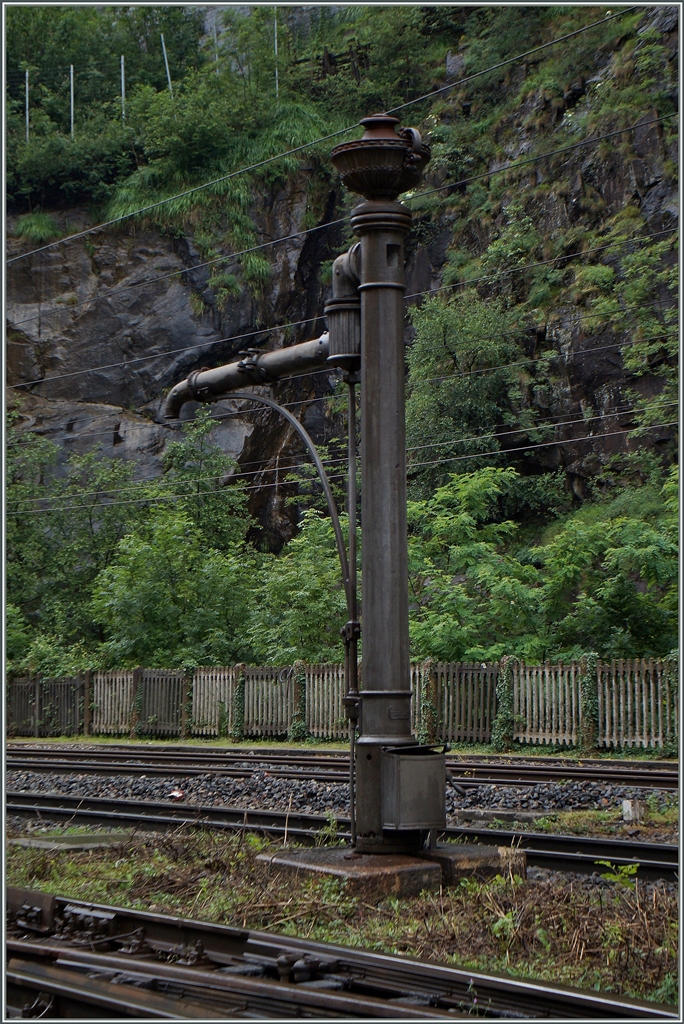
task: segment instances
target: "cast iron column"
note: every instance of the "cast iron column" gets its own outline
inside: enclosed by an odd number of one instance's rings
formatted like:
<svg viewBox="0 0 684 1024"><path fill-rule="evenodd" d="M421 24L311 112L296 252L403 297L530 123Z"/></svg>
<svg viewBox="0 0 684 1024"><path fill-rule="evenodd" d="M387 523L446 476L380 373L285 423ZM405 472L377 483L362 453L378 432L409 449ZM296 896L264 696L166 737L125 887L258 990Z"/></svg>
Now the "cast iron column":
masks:
<svg viewBox="0 0 684 1024"><path fill-rule="evenodd" d="M411 213L395 199L400 193L417 184L430 155L415 131L407 128L397 135L398 118L375 114L361 122L367 130L361 140L336 147L331 156L347 187L363 195L368 200L354 209L350 224L361 240L360 292L361 304L362 607L363 635L363 666L360 735L356 751L356 849L360 852L413 852L422 844L421 832L405 830L383 835L381 774L382 747L416 743L411 734L406 501L404 362L404 238L411 226Z"/></svg>

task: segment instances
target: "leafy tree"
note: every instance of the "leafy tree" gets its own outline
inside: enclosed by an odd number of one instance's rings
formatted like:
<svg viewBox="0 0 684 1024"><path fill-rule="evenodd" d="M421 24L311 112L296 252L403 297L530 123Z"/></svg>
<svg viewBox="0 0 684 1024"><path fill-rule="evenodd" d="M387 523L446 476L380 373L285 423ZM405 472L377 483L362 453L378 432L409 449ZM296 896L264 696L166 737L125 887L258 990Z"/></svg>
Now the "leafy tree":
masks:
<svg viewBox="0 0 684 1024"><path fill-rule="evenodd" d="M339 562L330 521L313 510L305 514L300 532L283 550L280 556L265 556L261 571L253 581L251 618L248 634L257 662L275 664L288 664L297 659L313 662L340 661L343 653L340 629L346 620L346 606Z"/></svg>
<svg viewBox="0 0 684 1024"><path fill-rule="evenodd" d="M160 507L155 509L144 526L126 535L119 543L115 562L99 574L93 585L92 611L95 621L103 627L106 638L100 649L101 660L109 666L227 664L250 659L244 637L249 605L249 591L258 558L255 552L235 546L230 552L207 548L204 535L187 513L177 509Z"/></svg>
<svg viewBox="0 0 684 1024"><path fill-rule="evenodd" d="M513 404L520 391L516 368L500 367L519 358L520 351L511 332L511 319L500 301L483 302L470 292L448 301L441 298L430 299L410 313L417 337L408 351L407 442L410 456L408 466L412 494L426 495L458 466L460 458L470 456L468 467L477 466L476 455L495 452L500 446L495 436L497 424L513 422Z"/></svg>
<svg viewBox="0 0 684 1024"><path fill-rule="evenodd" d="M246 494L243 488L234 485L226 486L236 466L235 460L228 455L210 438L216 424L209 407L199 409L194 419L183 424L182 439L167 443L163 458L164 472L162 492L176 495L176 509L193 523L202 537L206 546L220 550L229 550L234 544L243 540L251 520L246 509Z"/></svg>

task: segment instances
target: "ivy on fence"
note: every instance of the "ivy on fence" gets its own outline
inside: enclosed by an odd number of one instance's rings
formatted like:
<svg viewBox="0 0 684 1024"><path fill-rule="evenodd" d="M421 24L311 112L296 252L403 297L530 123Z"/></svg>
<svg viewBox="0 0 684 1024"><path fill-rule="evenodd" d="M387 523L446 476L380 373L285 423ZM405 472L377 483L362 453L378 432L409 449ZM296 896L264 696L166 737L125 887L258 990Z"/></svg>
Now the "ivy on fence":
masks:
<svg viewBox="0 0 684 1024"><path fill-rule="evenodd" d="M293 666L292 672L295 688L294 711L288 733L288 739L293 742L301 742L307 738L306 687L306 667L303 661L296 661Z"/></svg>
<svg viewBox="0 0 684 1024"><path fill-rule="evenodd" d="M507 751L513 743L515 726L514 707L513 678L513 669L516 659L505 655L501 660L499 674L496 686L497 713L493 724L491 739L492 744L497 751Z"/></svg>
<svg viewBox="0 0 684 1024"><path fill-rule="evenodd" d="M233 705L233 726L231 732L231 738L237 740L242 740L244 736L245 706L245 682L244 663L236 667L236 672L237 678L234 690Z"/></svg>
<svg viewBox="0 0 684 1024"><path fill-rule="evenodd" d="M579 748L586 751L594 750L597 745L599 725L598 672L599 657L595 652L591 652L580 659L580 675L579 679L580 699L580 723L578 741Z"/></svg>

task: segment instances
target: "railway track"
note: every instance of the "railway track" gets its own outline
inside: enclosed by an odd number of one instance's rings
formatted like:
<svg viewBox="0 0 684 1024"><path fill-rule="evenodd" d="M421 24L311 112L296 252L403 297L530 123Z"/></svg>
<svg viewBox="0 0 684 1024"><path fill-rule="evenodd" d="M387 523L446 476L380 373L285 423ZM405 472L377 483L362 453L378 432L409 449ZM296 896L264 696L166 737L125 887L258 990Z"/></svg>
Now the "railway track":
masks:
<svg viewBox="0 0 684 1024"><path fill-rule="evenodd" d="M181 745L140 747L124 744L104 747L98 746L68 748L20 743L7 745L6 764L8 770L44 772L87 772L97 774L123 774L152 776L218 774L245 779L256 771L266 770L274 777L299 780L321 779L327 782L346 782L348 778L348 756L345 752L271 751L253 751L237 748L195 748ZM447 756L447 768L453 780L465 788L489 783L518 786L531 786L544 783L585 781L628 787L676 790L679 785L678 765L666 762L615 761L596 759L580 760L540 757L471 757L453 753Z"/></svg>
<svg viewBox="0 0 684 1024"><path fill-rule="evenodd" d="M10 791L6 797L6 811L8 815L81 824L133 827L142 831L183 827L203 827L215 829L255 831L281 839L309 843L319 840L322 832L329 830L329 819L322 815L253 809L100 798ZM597 862L608 860L617 867L638 864L638 877L674 880L678 873L678 846L671 845L577 836L554 835L494 829L460 827L447 829L439 836L448 841L461 841L501 846L516 846L525 851L530 866L590 874L597 870ZM349 819L339 818L337 822L337 839L342 842L350 840Z"/></svg>
<svg viewBox="0 0 684 1024"><path fill-rule="evenodd" d="M334 945L75 900L26 890L7 888L6 999L10 1015L60 1018L121 1016L170 1019L283 1018L305 1017L355 1019L435 1019L475 1017L527 1019L678 1020L676 1008L618 996L430 963Z"/></svg>

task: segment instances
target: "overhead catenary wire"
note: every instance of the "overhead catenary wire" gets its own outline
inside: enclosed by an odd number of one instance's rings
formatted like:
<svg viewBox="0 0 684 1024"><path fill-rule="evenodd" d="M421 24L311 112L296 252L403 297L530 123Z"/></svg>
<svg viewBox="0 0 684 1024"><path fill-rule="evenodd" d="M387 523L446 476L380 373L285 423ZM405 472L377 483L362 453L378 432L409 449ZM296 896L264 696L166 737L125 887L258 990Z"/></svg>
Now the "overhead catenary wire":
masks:
<svg viewBox="0 0 684 1024"><path fill-rule="evenodd" d="M481 179L512 171L524 166L528 165L590 145L595 144L640 128L665 121L680 116L677 114L670 114L643 122L638 122L626 128L614 131L595 138L589 139L536 156L527 158L470 176L466 178L434 188L425 191L417 192L409 197L409 201L416 200L449 189L454 189Z"/></svg>
<svg viewBox="0 0 684 1024"><path fill-rule="evenodd" d="M536 361L535 357L520 361L441 377L428 378L414 382L415 385L429 382L450 380L522 365ZM583 358L596 352L618 347L622 347L649 342L655 338L648 338L635 341L618 342L570 354L573 359ZM78 441L86 437L93 437L111 435L116 428L117 433L121 428L121 423L104 430L82 432L64 437L65 441ZM137 430L148 430L158 427L176 432L177 426L166 423L151 422L145 423L128 423L124 428L125 432ZM42 435L30 430L29 437L16 439L8 442L6 446L8 450L29 446L34 443L31 439ZM520 426L509 431L500 432L496 435L515 432L522 432L554 426L563 425L550 420L524 427ZM217 422L263 410L245 409L213 416L212 420ZM313 403L323 401L332 401L339 396L333 394L311 399L306 399L291 403L286 403L286 407ZM409 448L407 452L426 447L436 447L457 442L447 440ZM263 459L245 461L239 464L241 468L250 465L263 465ZM330 374L334 371L326 369L312 372ZM474 440L483 435L478 435L467 440ZM671 335L660 335L656 338L667 337ZM613 415L615 411L611 410L607 415ZM577 420L568 422L581 422L582 417ZM310 376L303 374L298 376ZM297 379L293 377L287 380Z"/></svg>
<svg viewBox="0 0 684 1024"><path fill-rule="evenodd" d="M231 261L252 253L292 240L302 238L314 232L328 229L346 222L346 216L238 251L219 256L192 266L183 268L149 279L129 283L99 295L66 306L50 308L19 321L13 321L12 326L17 327L30 322L39 321L77 309L136 288L148 287L217 264ZM517 168L524 165L540 162L555 155L589 145L595 145L607 139L677 116L673 114L635 124L607 134L566 147L487 171L467 178L447 183L434 189L418 192L406 198L406 202L414 202L432 194L459 187L483 178L488 178Z"/></svg>
<svg viewBox="0 0 684 1024"><path fill-rule="evenodd" d="M453 462L484 458L514 452L526 454L532 450L555 445L571 444L587 441L596 441L608 437L632 433L637 429L644 431L667 428L678 424L676 420L637 428L630 428L598 434L591 434L580 437L531 444L509 449L499 449L488 452L477 453L414 464L406 468L408 472L421 466L444 464ZM171 495L148 497L103 503L99 508L104 509L116 505L125 505L145 503L152 503L179 498L186 499L195 499L204 497L210 494L230 494L230 488L217 488L188 494L182 492ZM10 515L46 514L52 512L62 512L81 509L92 509L93 505L91 503L82 505L71 505L55 508L24 510L6 513ZM278 481L270 484L247 485L243 491L260 490L275 487L294 486L299 481ZM344 479L344 474L337 474L328 479Z"/></svg>
<svg viewBox="0 0 684 1024"><path fill-rule="evenodd" d="M626 313L636 309L643 310L653 306L662 306L662 300L658 299L650 302L620 307L620 311L608 316L600 312L593 313L541 325L542 329L546 330L590 320L600 319L602 327L622 317ZM542 354L515 362L468 371L457 374L418 379L407 382L415 386L421 384L452 379L459 376L484 373L540 361L561 358L561 353L546 356ZM592 353L618 347L620 348L655 340L652 338L622 341L571 353L571 358L581 358ZM283 378L282 383L323 374L331 376L337 372L336 367L328 367L294 375ZM515 337L533 328L528 325L494 335L477 337L477 341L497 341L504 337ZM111 427L107 429L95 431L85 430L64 439L76 440L86 436L95 436L109 434L113 431ZM126 423L126 430L142 429L149 430L152 424L147 423ZM318 317L265 330L275 330L312 322L322 318ZM253 335L240 335L219 340L210 344L239 340ZM8 447L31 442L16 440L8 442ZM7 343L30 348L28 343L7 341ZM170 424L156 424L174 429ZM670 335L658 335L654 338L667 337ZM30 432L33 436L37 436L37 432Z"/></svg>
<svg viewBox="0 0 684 1024"><path fill-rule="evenodd" d="M496 280L531 269L564 260L580 258L595 252L643 241L666 234L674 234L671 229L663 229L659 231L613 242L577 253L557 256L547 260L512 268L497 274L490 275L405 295L405 300L425 295L429 297L444 290L464 286L469 286L491 280ZM274 327L267 327L260 330L226 339L220 339L203 346L190 346L151 356L143 356L77 371L72 371L66 374L54 375L9 386L10 389L18 389L68 377L79 376L83 374L130 364L137 362L162 358L174 354L199 348L204 349L212 345L284 329L308 322L315 322L323 317L315 317L308 320Z"/></svg>
<svg viewBox="0 0 684 1024"><path fill-rule="evenodd" d="M136 216L140 216L168 203L187 196L245 173L250 172L275 161L285 158L356 129L359 125L355 124L304 144L209 181L148 205L130 213L121 215L72 235L49 243L23 254L18 255L6 261L8 264L61 244L69 242ZM477 72L392 108L386 113L393 113L455 88L514 63L521 61L532 55L625 15L637 8L628 7L623 10L552 40Z"/></svg>
<svg viewBox="0 0 684 1024"><path fill-rule="evenodd" d="M468 437L447 439L422 445L410 446L405 449L407 453L438 447L448 447L452 445L496 438L518 433L529 434L535 431L549 430L571 425L582 424L622 416L631 415L653 408L665 409L678 404L675 401L646 407L637 410L632 407L624 409L614 409L592 416L579 415L573 419L558 422L551 419L540 421L535 424L514 427L506 430L498 430L490 434L478 434ZM301 462L301 456L292 456L294 461L285 465L280 461L272 467L262 465L260 469L245 471L242 467L253 463L235 464L233 473L227 483L239 482L245 477L284 472L305 468L309 464ZM110 487L81 492L79 496L111 494L117 494L139 489L141 484L134 483L115 487ZM227 471L206 476L194 477L190 482L194 485L201 482L224 479ZM321 461L325 468L339 466L346 461L345 456ZM48 500L43 497L8 499L14 503L36 503ZM220 416L216 420L224 418Z"/></svg>

